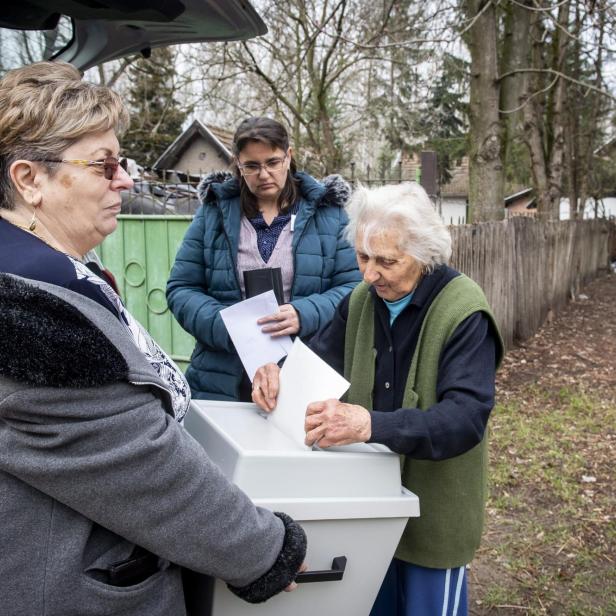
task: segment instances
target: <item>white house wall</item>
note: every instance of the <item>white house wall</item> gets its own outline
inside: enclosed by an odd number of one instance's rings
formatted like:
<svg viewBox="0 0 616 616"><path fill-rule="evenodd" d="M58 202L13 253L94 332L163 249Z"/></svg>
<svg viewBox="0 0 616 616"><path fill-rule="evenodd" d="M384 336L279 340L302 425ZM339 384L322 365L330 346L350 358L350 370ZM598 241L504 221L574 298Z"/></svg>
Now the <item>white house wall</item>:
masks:
<svg viewBox="0 0 616 616"><path fill-rule="evenodd" d="M441 200L440 209L441 217L444 223L448 225L466 224L466 214L467 210L466 201L463 199L450 199L446 198Z"/></svg>
<svg viewBox="0 0 616 616"><path fill-rule="evenodd" d="M188 172L192 174L205 174L213 171L228 170L228 165L222 154L214 147L201 138L194 140L186 149L175 165L175 170L183 172Z"/></svg>
<svg viewBox="0 0 616 616"><path fill-rule="evenodd" d="M607 197L600 200L598 211L599 217L616 217L616 197ZM560 203L560 220L566 220L570 219L569 199L562 199ZM589 219L594 218L594 213L595 205L594 200L588 199L585 206L584 218Z"/></svg>

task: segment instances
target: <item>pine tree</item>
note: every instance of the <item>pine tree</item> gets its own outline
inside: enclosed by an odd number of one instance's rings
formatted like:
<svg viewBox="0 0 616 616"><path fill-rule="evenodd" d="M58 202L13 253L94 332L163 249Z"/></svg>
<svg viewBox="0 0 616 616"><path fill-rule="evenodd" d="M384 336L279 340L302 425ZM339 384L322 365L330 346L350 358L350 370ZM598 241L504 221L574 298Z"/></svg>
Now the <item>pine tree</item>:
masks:
<svg viewBox="0 0 616 616"><path fill-rule="evenodd" d="M187 113L181 106L177 99L178 86L176 82L175 53L171 47L163 47L152 51L150 58L139 59L129 70L129 80L131 84L128 93L128 101L131 114L131 121L129 129L123 137L122 142L125 154L134 159L140 164L147 167L152 165L181 132Z"/></svg>

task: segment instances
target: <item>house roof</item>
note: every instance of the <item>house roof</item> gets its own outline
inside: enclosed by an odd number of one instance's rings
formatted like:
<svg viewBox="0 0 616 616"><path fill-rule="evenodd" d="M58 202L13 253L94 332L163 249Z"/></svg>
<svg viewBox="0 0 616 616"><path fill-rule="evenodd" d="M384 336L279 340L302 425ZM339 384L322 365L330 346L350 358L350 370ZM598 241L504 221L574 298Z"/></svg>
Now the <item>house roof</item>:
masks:
<svg viewBox="0 0 616 616"><path fill-rule="evenodd" d="M171 170L175 169L175 165L188 145L190 144L195 136L199 136L213 144L214 146L229 163L232 157L230 147L223 142L229 143L226 136L231 134L223 129L215 127L209 127L196 119L192 123L185 131L178 136L156 161L152 168L156 170Z"/></svg>
<svg viewBox="0 0 616 616"><path fill-rule="evenodd" d="M531 188L527 188L505 197L504 201L506 206L510 204L514 201L526 196L530 195L533 189Z"/></svg>
<svg viewBox="0 0 616 616"><path fill-rule="evenodd" d="M533 191L533 187L530 187L519 191L504 198L504 203L506 208L512 206L517 202L524 199L525 197L529 199L526 205L526 209L537 209L536 200L532 195Z"/></svg>
<svg viewBox="0 0 616 616"><path fill-rule="evenodd" d="M209 131L221 142L230 153L232 152L233 139L234 133L225 129L210 124L205 125Z"/></svg>

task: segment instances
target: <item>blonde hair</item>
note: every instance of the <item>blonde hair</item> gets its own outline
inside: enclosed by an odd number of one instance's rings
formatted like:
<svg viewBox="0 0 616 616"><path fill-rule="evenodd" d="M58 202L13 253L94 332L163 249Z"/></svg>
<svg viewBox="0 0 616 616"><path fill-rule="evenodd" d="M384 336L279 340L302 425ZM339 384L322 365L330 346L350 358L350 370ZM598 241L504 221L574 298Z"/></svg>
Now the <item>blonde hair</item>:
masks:
<svg viewBox="0 0 616 616"><path fill-rule="evenodd" d="M346 207L350 222L344 231L350 243L354 244L358 233L362 233L364 254L371 254L370 244L373 237L383 234L386 230L399 232L400 240L398 249L411 256L421 264L423 271L429 272L439 265L448 263L452 251L450 233L438 214L424 189L414 181L397 185L389 185L371 189L360 186L354 193Z"/></svg>
<svg viewBox="0 0 616 616"><path fill-rule="evenodd" d="M128 126L128 113L119 95L108 88L83 81L81 74L76 68L66 62L38 62L25 67L9 71L0 81L0 208L13 209L14 188L9 175L10 166L16 160L22 159L35 161L44 158L61 158L64 151L83 136L112 129L119 134ZM53 173L53 164L46 164L49 173Z"/></svg>

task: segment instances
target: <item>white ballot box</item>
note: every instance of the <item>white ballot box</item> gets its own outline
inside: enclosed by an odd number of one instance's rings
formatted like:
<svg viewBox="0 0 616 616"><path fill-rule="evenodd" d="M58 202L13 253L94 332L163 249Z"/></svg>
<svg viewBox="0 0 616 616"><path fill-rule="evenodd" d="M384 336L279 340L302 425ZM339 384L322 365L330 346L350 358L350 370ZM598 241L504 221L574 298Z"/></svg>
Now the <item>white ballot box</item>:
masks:
<svg viewBox="0 0 616 616"><path fill-rule="evenodd" d="M307 560L308 572L300 575L298 589L290 593L281 593L262 604L251 605L234 596L220 579L216 581L199 612L202 616L368 616L408 518L419 515L419 499L401 486L399 456L382 445L360 444L322 450L304 450L258 412L254 404L229 402L194 401L185 421L185 427L202 446L227 477L249 495L256 505L289 514L305 528L308 541Z"/></svg>

